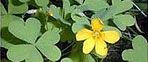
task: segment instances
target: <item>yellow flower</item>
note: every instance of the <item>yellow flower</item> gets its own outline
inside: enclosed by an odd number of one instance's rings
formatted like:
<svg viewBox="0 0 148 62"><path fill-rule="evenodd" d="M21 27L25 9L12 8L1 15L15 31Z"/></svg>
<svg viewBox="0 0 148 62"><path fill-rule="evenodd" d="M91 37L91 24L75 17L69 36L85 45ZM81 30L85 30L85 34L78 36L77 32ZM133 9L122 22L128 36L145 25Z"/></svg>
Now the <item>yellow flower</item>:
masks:
<svg viewBox="0 0 148 62"><path fill-rule="evenodd" d="M109 43L113 44L119 40L120 38L119 33L115 31L102 31L103 27L103 22L98 18L94 18L96 19L92 19L91 22L92 30L85 29L85 28L79 31L78 32L76 35L76 40L79 41L85 40L83 44L83 53L88 54L89 53L95 48L96 53L102 56L106 56L108 51L107 44L106 45L105 41Z"/></svg>

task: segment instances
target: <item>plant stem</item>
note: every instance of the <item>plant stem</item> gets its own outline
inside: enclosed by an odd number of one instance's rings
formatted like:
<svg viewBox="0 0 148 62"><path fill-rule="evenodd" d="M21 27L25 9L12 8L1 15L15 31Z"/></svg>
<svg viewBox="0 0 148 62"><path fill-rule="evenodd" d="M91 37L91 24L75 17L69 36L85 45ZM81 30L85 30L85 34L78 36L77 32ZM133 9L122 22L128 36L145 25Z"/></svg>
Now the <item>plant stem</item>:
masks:
<svg viewBox="0 0 148 62"><path fill-rule="evenodd" d="M102 58L100 62L103 62L104 58Z"/></svg>
<svg viewBox="0 0 148 62"><path fill-rule="evenodd" d="M124 35L123 34L123 38L125 38L130 41L132 41L132 39Z"/></svg>
<svg viewBox="0 0 148 62"><path fill-rule="evenodd" d="M135 34L138 35L138 33L133 30L133 29L129 27L127 28Z"/></svg>
<svg viewBox="0 0 148 62"><path fill-rule="evenodd" d="M137 5L133 2L131 3L141 12L144 17L148 17L147 16Z"/></svg>
<svg viewBox="0 0 148 62"><path fill-rule="evenodd" d="M137 21L136 20L135 25L136 29L141 33L144 33L140 28L138 25Z"/></svg>
<svg viewBox="0 0 148 62"><path fill-rule="evenodd" d="M65 51L74 44L74 41L72 41L71 44L61 51L64 52Z"/></svg>

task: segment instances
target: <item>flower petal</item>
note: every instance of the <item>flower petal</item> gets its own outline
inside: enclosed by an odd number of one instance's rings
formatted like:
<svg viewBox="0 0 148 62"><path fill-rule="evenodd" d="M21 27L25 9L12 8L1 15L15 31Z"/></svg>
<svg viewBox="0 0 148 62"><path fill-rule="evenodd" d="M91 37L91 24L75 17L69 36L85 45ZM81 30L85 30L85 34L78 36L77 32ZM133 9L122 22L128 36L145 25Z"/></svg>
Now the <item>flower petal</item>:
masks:
<svg viewBox="0 0 148 62"><path fill-rule="evenodd" d="M101 19L97 18L95 18L91 20L91 25L93 30L96 31L97 30L98 31L102 30L103 26L103 21L102 23Z"/></svg>
<svg viewBox="0 0 148 62"><path fill-rule="evenodd" d="M96 53L104 57L105 56L107 56L108 48L107 49L107 44L105 43L106 42L101 39L98 39L96 42L95 47Z"/></svg>
<svg viewBox="0 0 148 62"><path fill-rule="evenodd" d="M87 29L83 29L79 31L76 35L76 40L79 41L84 40L92 36L92 31L91 31Z"/></svg>
<svg viewBox="0 0 148 62"><path fill-rule="evenodd" d="M106 42L113 44L117 42L120 38L119 33L115 31L104 31L103 34L104 32L104 37L103 37Z"/></svg>
<svg viewBox="0 0 148 62"><path fill-rule="evenodd" d="M93 37L90 37L90 38L85 41L84 40L83 47L83 53L87 54L91 52L93 50L95 43L95 39L94 41Z"/></svg>

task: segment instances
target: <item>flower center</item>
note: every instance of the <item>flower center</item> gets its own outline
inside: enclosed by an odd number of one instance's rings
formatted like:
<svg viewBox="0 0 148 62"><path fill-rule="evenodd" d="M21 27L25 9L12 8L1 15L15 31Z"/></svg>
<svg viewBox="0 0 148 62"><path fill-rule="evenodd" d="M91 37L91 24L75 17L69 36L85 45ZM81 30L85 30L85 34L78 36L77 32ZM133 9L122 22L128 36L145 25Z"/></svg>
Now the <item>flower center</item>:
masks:
<svg viewBox="0 0 148 62"><path fill-rule="evenodd" d="M94 37L96 38L97 36L97 38L101 36L99 35L101 35L99 31L94 31L93 36Z"/></svg>

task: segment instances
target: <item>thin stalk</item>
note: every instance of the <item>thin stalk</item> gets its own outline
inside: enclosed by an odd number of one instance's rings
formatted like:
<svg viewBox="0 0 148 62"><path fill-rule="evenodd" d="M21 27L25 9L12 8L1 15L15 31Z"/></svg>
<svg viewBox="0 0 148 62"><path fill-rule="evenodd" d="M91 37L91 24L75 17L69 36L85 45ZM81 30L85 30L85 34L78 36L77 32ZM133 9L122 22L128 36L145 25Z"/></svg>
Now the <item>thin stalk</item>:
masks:
<svg viewBox="0 0 148 62"><path fill-rule="evenodd" d="M46 28L48 31L48 25L47 24L48 20L48 16L46 16L45 23Z"/></svg>
<svg viewBox="0 0 148 62"><path fill-rule="evenodd" d="M132 39L128 37L123 35L123 38L128 39L126 40L132 41Z"/></svg>
<svg viewBox="0 0 148 62"><path fill-rule="evenodd" d="M138 25L137 21L136 20L135 25L136 29L141 33L144 33L140 28Z"/></svg>
<svg viewBox="0 0 148 62"><path fill-rule="evenodd" d="M68 51L70 52L67 52L61 55L64 56L70 53L72 51Z"/></svg>
<svg viewBox="0 0 148 62"><path fill-rule="evenodd" d="M103 62L104 58L102 58L100 62Z"/></svg>
<svg viewBox="0 0 148 62"><path fill-rule="evenodd" d="M63 52L67 50L69 48L74 44L73 40L72 43L64 49L61 51Z"/></svg>
<svg viewBox="0 0 148 62"><path fill-rule="evenodd" d="M144 17L147 17L147 15L136 5L133 1L132 3L141 13Z"/></svg>
<svg viewBox="0 0 148 62"><path fill-rule="evenodd" d="M133 29L129 27L127 28L135 34L138 35L138 33L133 30Z"/></svg>

